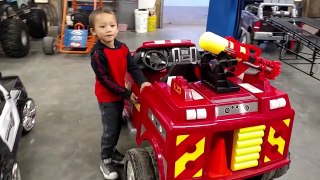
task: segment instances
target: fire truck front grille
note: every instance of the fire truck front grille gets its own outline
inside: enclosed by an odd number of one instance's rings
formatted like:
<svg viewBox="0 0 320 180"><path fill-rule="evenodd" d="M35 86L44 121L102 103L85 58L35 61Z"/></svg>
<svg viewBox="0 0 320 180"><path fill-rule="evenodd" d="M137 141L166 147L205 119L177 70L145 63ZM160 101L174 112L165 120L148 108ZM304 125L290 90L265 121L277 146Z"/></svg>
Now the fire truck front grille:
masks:
<svg viewBox="0 0 320 180"><path fill-rule="evenodd" d="M258 166L258 160L260 157L261 145L263 141L264 131L266 127L265 125L259 125L261 126L256 126L245 128L240 129L234 131L233 142L232 154L231 161L231 170L234 171L245 169L253 167Z"/></svg>

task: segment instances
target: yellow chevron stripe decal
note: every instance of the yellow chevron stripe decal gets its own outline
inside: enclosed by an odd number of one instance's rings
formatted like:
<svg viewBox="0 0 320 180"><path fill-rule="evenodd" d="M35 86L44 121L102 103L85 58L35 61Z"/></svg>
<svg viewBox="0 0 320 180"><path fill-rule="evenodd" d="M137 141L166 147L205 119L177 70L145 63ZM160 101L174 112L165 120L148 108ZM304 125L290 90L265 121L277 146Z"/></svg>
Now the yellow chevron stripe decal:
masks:
<svg viewBox="0 0 320 180"><path fill-rule="evenodd" d="M266 156L265 155L264 162L270 162L271 160Z"/></svg>
<svg viewBox="0 0 320 180"><path fill-rule="evenodd" d="M290 123L290 119L286 119L282 121L287 125L285 126L289 127Z"/></svg>
<svg viewBox="0 0 320 180"><path fill-rule="evenodd" d="M194 161L201 156L204 152L205 138L202 138L196 145L196 151L192 153L189 153L187 152L178 159L175 163L175 178L181 174L186 168L185 167L187 162L190 161ZM198 171L197 175L202 176L202 172L201 170L201 175Z"/></svg>
<svg viewBox="0 0 320 180"><path fill-rule="evenodd" d="M176 146L177 146L187 138L190 136L188 135L179 135L178 137L177 135Z"/></svg>
<svg viewBox="0 0 320 180"><path fill-rule="evenodd" d="M278 145L278 152L282 155L283 155L285 143L284 139L280 136L277 138L274 137L275 131L271 126L270 129L270 133L269 131L268 141L272 146L277 145Z"/></svg>
<svg viewBox="0 0 320 180"><path fill-rule="evenodd" d="M135 108L140 112L140 103L134 103Z"/></svg>
<svg viewBox="0 0 320 180"><path fill-rule="evenodd" d="M201 169L192 177L194 178L198 178L202 176L202 169Z"/></svg>

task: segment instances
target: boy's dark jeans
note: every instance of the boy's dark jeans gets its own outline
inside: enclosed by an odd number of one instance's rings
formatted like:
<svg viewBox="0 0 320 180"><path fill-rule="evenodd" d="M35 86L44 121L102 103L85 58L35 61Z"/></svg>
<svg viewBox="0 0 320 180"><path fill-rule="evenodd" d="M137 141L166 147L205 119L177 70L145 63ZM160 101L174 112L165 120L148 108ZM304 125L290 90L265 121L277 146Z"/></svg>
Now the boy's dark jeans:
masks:
<svg viewBox="0 0 320 180"><path fill-rule="evenodd" d="M105 159L110 158L117 143L119 138L123 120L122 118L122 114L124 106L124 102L122 99L121 101L106 103L99 103L99 107L101 112L103 128L103 131L101 139L101 160Z"/></svg>

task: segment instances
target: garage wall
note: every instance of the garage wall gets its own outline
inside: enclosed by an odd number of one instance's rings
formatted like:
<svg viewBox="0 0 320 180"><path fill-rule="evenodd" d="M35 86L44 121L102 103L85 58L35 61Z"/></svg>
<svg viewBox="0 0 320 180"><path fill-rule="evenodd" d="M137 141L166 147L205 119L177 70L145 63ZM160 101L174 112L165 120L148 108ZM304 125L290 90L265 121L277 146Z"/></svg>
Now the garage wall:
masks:
<svg viewBox="0 0 320 180"><path fill-rule="evenodd" d="M164 6L204 6L208 7L209 5L209 1L211 0L164 0Z"/></svg>
<svg viewBox="0 0 320 180"><path fill-rule="evenodd" d="M320 5L319 0L303 0L302 4L303 10L303 15L306 17L318 17L316 18L320 17Z"/></svg>

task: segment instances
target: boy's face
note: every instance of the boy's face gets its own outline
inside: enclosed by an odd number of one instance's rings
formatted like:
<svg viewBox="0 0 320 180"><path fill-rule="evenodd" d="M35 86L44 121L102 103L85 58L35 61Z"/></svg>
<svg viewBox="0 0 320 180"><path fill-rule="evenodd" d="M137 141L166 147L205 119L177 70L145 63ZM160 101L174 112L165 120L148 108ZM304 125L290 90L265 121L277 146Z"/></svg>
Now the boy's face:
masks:
<svg viewBox="0 0 320 180"><path fill-rule="evenodd" d="M94 20L94 28L91 28L90 30L92 34L97 36L100 40L101 42L110 47L111 45L111 48L114 44L114 40L116 37L118 33L118 27L116 19L114 15L105 13L101 13L96 16Z"/></svg>

